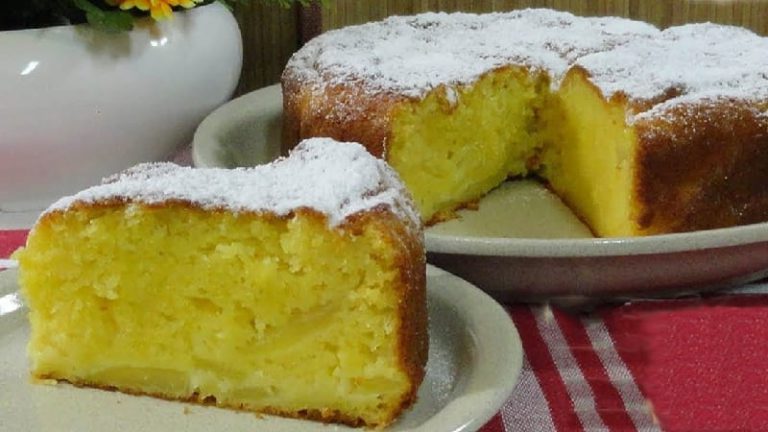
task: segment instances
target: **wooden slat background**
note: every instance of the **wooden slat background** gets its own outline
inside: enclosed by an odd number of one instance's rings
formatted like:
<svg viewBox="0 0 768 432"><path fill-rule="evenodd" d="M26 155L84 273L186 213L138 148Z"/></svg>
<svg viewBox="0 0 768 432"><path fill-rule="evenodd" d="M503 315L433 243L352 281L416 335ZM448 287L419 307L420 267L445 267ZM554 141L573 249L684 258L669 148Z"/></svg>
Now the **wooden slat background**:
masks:
<svg viewBox="0 0 768 432"><path fill-rule="evenodd" d="M396 14L411 14L427 11L463 11L474 12L501 11L527 7L546 7L588 16L612 15L644 20L661 27L690 22L708 21L745 26L761 34L768 35L768 1L764 0L548 0L330 0L326 6L301 10L297 7L286 9L275 6L264 6L256 2L236 8L235 13L241 26L244 40L244 66L238 93L244 93L260 87L278 82L281 70L290 56L300 45L302 38L319 29L326 30L379 19Z"/></svg>
<svg viewBox="0 0 768 432"><path fill-rule="evenodd" d="M278 82L282 70L289 57L299 46L299 16L297 7L287 9L274 5L264 5L257 1L239 3L235 8L234 13L239 23L243 39L243 68L238 88L236 94L242 94L255 89Z"/></svg>
<svg viewBox="0 0 768 432"><path fill-rule="evenodd" d="M744 0L740 1L728 0L713 1L701 0L409 0L335 0L325 8L323 15L323 26L325 30L382 18L394 14L410 14L430 10L483 12L488 11L502 11L528 7L544 7L567 11L586 16L607 15L621 16L648 21L662 27L689 22L708 21L747 26L763 34L768 33L768 2L761 0Z"/></svg>

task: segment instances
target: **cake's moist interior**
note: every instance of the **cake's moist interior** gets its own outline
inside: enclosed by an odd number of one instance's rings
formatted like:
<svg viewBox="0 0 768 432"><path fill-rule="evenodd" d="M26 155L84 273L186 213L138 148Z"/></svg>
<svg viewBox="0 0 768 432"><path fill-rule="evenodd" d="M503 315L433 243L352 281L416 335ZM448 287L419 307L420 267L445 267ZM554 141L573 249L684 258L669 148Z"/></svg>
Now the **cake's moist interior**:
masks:
<svg viewBox="0 0 768 432"><path fill-rule="evenodd" d="M633 176L635 136L634 130L626 124L626 115L624 103L608 103L584 75L576 69L566 77L555 96L551 98L544 117L543 129L547 132L547 140L542 147L541 164L538 174L549 182L550 187L599 235L603 237L631 236L641 234L641 228L634 222L635 218L632 207Z"/></svg>
<svg viewBox="0 0 768 432"><path fill-rule="evenodd" d="M554 93L546 76L522 68L506 67L486 74L473 85L437 88L421 101L405 104L395 112L387 160L401 176L414 197L424 221L432 223L451 217L452 212L463 204L480 198L507 178L530 175L542 177L600 237L639 235L641 231L632 218L631 198L626 192L632 190L632 159L636 140L632 127L626 124L624 102L609 103L577 68L569 74Z"/></svg>
<svg viewBox="0 0 768 432"><path fill-rule="evenodd" d="M511 175L523 175L528 173L527 161L534 156L538 144L531 132L540 92L548 83L544 77L529 74L522 68L508 67L486 75L472 86L444 87L430 93L422 102L403 105L395 115L388 161L401 176L412 194L424 219L441 218L440 212L453 209L463 203L477 199Z"/></svg>
<svg viewBox="0 0 768 432"><path fill-rule="evenodd" d="M183 209L180 204L157 209L133 203L122 209L88 208L49 215L50 223L39 224L30 237L27 248L18 254L24 269L22 275L33 331L29 348L34 376L49 378L66 378L79 384L113 387L171 398L214 401L218 404L290 415L315 409L325 415L339 411L370 425L383 424L392 419L378 417L392 413L412 386L396 354L400 325L398 310L400 297L391 286L398 286L397 252L388 244L382 227L373 221L354 231L329 229L322 216L300 213L289 219Z"/></svg>

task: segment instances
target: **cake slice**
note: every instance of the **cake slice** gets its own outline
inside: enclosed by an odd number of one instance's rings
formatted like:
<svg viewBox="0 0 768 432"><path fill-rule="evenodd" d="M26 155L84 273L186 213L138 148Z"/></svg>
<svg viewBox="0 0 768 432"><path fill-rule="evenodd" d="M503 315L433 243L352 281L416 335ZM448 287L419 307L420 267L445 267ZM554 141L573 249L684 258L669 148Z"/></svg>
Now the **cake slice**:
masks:
<svg viewBox="0 0 768 432"><path fill-rule="evenodd" d="M761 222L768 219L768 80L768 40L742 28L710 24L690 24L666 29L652 40L635 40L607 51L582 56L565 76L560 86L557 103L563 115L558 119L560 139L554 139L541 155L546 171L541 173L551 186L598 235L606 237L633 236L702 230Z"/></svg>
<svg viewBox="0 0 768 432"><path fill-rule="evenodd" d="M375 427L387 425L413 403L424 372L428 345L425 296L425 258L419 217L396 175L385 163L369 155L360 145L313 138L301 144L289 157L257 168L229 170L184 168L169 164L143 164L71 197L58 201L42 215L29 235L26 247L15 254L20 263L20 285L30 308L31 338L28 349L33 377L169 399L191 401L284 416Z"/></svg>

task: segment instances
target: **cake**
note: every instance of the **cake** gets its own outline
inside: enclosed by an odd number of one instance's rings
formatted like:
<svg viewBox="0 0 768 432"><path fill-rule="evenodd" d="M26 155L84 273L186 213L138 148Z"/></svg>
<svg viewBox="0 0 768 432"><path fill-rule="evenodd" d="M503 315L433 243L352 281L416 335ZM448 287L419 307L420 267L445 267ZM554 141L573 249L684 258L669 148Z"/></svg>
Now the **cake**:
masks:
<svg viewBox="0 0 768 432"><path fill-rule="evenodd" d="M50 206L31 231L26 246L15 254L20 264L20 285L30 310L31 337L28 350L34 378L66 381L73 384L278 415L358 426L380 427L388 424L413 403L424 375L428 344L425 289L425 257L421 226L411 200L394 171L359 145L314 138L299 145L291 155L266 166L233 170L188 168L166 163L141 165Z"/></svg>
<svg viewBox="0 0 768 432"><path fill-rule="evenodd" d="M531 9L492 14L434 13L402 17L327 32L310 41L290 59L282 75L284 114L284 149L309 136L325 136L362 142L373 155L386 159L405 181L425 222L434 223L452 217L455 209L471 205L507 178L538 176L601 237L634 236L706 229L768 220L768 77L768 40L742 28L703 23L672 27L662 31L646 23L613 17L587 18L550 10Z"/></svg>

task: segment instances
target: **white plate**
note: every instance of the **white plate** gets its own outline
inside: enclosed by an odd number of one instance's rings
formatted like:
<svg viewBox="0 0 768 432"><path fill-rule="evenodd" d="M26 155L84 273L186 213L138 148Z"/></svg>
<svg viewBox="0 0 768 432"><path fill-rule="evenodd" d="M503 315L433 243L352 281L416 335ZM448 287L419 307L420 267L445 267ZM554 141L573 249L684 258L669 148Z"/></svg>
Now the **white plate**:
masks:
<svg viewBox="0 0 768 432"><path fill-rule="evenodd" d="M279 85L273 85L247 94L232 100L218 108L201 122L194 135L192 149L192 155L195 166L202 167L224 167L229 168L258 165L271 161L279 155L280 151L282 120L282 93Z"/></svg>
<svg viewBox="0 0 768 432"><path fill-rule="evenodd" d="M608 297L612 298L674 296L728 287L768 277L768 222L731 228L633 238L593 238L587 228L551 193L534 181L507 182L480 201L479 211L461 211L462 219L446 222L428 230L426 238L429 262L446 269L484 289L499 300L508 301L524 298L556 297L561 301L569 299L576 301Z"/></svg>
<svg viewBox="0 0 768 432"><path fill-rule="evenodd" d="M510 318L501 306L472 285L446 272L430 266L427 270L430 346L426 378L419 391L417 404L388 429L394 431L454 432L474 431L483 426L501 407L512 391L522 367L522 349L520 339ZM45 432L54 431L189 431L251 431L330 432L356 430L345 427L231 411L212 407L186 404L93 389L79 389L63 384L52 386L29 383L25 350L29 331L24 309L16 292L15 270L0 271L0 430Z"/></svg>
<svg viewBox="0 0 768 432"><path fill-rule="evenodd" d="M461 218L429 228L425 233L429 261L471 282L503 301L536 298L596 297L677 295L708 289L725 287L754 280L768 276L768 223L733 228L639 238L594 239L584 225L551 193L534 181L506 182L481 200L479 211L460 211ZM282 107L280 87L276 85L249 93L226 104L210 115L198 128L193 144L194 163L202 167L223 167L252 166L270 161L279 155Z"/></svg>

